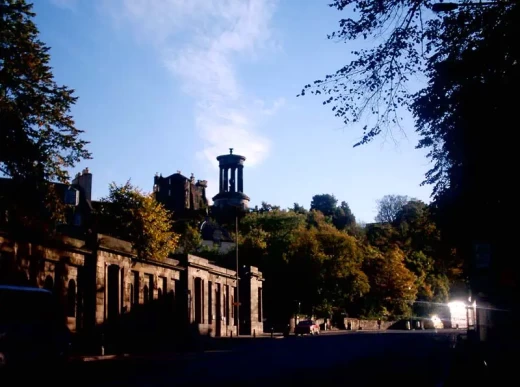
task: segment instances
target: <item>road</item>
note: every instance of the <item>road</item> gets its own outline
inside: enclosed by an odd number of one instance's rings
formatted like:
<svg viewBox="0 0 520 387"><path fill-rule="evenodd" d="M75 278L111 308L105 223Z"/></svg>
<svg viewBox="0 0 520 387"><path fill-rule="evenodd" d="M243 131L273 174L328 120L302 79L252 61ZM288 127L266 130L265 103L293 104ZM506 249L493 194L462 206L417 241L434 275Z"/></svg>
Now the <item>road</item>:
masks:
<svg viewBox="0 0 520 387"><path fill-rule="evenodd" d="M217 342L214 350L187 354L166 354L153 357L83 363L55 374L54 385L60 380L67 386L89 385L104 386L161 386L204 385L208 386L261 385L294 385L331 386L348 385L357 386L443 386L452 371L454 344L459 331L388 331L384 332L346 332L309 337L235 339Z"/></svg>
<svg viewBox="0 0 520 387"><path fill-rule="evenodd" d="M110 369L103 381L96 376L95 385L134 385L138 386L189 385L264 385L272 382L305 385L343 385L353 383L357 386L389 384L432 386L442 385L448 377L452 360L452 348L456 339L457 332L442 331L438 332L429 331L389 332L362 332L335 334L325 334L315 337L292 337L284 339L226 340L224 349L178 356L163 356L155 358L124 361L118 364L103 364ZM230 342L232 347L226 348ZM101 374L96 372L90 375Z"/></svg>

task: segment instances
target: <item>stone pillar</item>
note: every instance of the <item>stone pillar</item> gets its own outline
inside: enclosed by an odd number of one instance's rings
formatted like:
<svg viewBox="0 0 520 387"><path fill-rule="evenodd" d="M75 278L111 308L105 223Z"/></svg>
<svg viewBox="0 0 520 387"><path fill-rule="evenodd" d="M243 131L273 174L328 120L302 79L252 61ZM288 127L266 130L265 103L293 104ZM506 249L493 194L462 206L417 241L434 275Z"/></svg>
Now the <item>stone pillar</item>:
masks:
<svg viewBox="0 0 520 387"><path fill-rule="evenodd" d="M231 170L231 183L230 192L236 192L236 167L232 167Z"/></svg>
<svg viewBox="0 0 520 387"><path fill-rule="evenodd" d="M238 166L237 186L237 192L243 193L243 166L241 165Z"/></svg>
<svg viewBox="0 0 520 387"><path fill-rule="evenodd" d="M123 284L123 277L122 279L123 273L123 269L120 267L118 267L118 314L120 315L122 314L123 302L124 293Z"/></svg>
<svg viewBox="0 0 520 387"><path fill-rule="evenodd" d="M108 265L105 261L104 266L104 299L103 303L104 309L104 321L108 320L107 319L108 313Z"/></svg>
<svg viewBox="0 0 520 387"><path fill-rule="evenodd" d="M219 167L219 192L223 192L223 168L221 167Z"/></svg>
<svg viewBox="0 0 520 387"><path fill-rule="evenodd" d="M229 185L228 180L228 176L229 168L226 167L223 169L224 173L224 188L223 192L228 192Z"/></svg>

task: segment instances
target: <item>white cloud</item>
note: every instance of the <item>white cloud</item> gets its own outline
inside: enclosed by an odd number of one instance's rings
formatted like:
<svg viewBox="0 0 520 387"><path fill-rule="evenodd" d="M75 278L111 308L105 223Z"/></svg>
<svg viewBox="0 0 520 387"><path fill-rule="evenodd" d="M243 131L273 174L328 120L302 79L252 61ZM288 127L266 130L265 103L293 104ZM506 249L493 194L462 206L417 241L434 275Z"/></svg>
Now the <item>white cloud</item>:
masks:
<svg viewBox="0 0 520 387"><path fill-rule="evenodd" d="M198 154L214 164L216 156L227 151L228 146L235 148L237 153L246 155L248 166L258 165L267 155L270 147L269 140L258 132L257 124L266 116L274 114L284 103L283 99L274 101L271 107L255 98L241 86L237 77L236 58L253 58L272 44L270 21L275 7L274 0L120 0L115 9L112 1L104 2L120 23L130 22L138 38L155 45L166 66L181 82L183 90L195 99L195 122L203 147Z"/></svg>

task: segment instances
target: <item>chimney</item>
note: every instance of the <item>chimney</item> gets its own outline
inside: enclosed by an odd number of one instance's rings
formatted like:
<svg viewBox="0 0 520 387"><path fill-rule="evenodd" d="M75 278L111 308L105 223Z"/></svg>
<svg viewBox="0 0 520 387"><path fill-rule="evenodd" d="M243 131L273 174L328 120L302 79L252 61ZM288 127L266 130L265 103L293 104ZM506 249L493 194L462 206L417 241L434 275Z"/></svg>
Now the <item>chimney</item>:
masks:
<svg viewBox="0 0 520 387"><path fill-rule="evenodd" d="M72 182L72 184L76 184L80 186L83 190L85 194L85 198L87 201L91 201L92 183L92 174L90 173L88 168L86 168L81 172L83 173L78 173Z"/></svg>

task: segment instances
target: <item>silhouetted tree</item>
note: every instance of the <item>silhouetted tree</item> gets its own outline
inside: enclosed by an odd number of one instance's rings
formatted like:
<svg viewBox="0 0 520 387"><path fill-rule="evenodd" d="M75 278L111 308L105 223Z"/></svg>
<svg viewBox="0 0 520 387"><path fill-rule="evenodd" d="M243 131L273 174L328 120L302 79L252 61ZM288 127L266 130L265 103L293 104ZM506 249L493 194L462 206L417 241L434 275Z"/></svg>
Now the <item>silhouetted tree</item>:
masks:
<svg viewBox="0 0 520 387"><path fill-rule="evenodd" d="M336 209L337 204L337 200L334 195L326 194L320 194L318 195L314 195L311 202L310 209L315 210L322 212L326 216L332 216Z"/></svg>
<svg viewBox="0 0 520 387"><path fill-rule="evenodd" d="M356 221L355 217L350 209L349 205L344 201L342 201L339 207L337 207L333 214L332 221L335 227L339 229L339 230L343 230L354 225L355 225Z"/></svg>
<svg viewBox="0 0 520 387"><path fill-rule="evenodd" d="M13 177L13 182L21 187L17 191L23 193L22 197L16 195L9 198L20 218L29 216L36 217L51 217L56 215L58 210L53 202L57 200L47 180L67 182L69 169L82 159L91 158L86 148L87 142L80 138L82 131L77 129L70 113L71 107L77 100L72 90L55 82L50 64L49 48L39 38L39 32L32 19L36 15L31 11L33 6L22 0L0 0L0 173Z"/></svg>
<svg viewBox="0 0 520 387"><path fill-rule="evenodd" d="M383 198L377 201L377 210L378 212L375 218L376 222L387 223L391 223L395 221L397 215L404 205L410 200L407 196L399 195L385 195Z"/></svg>

